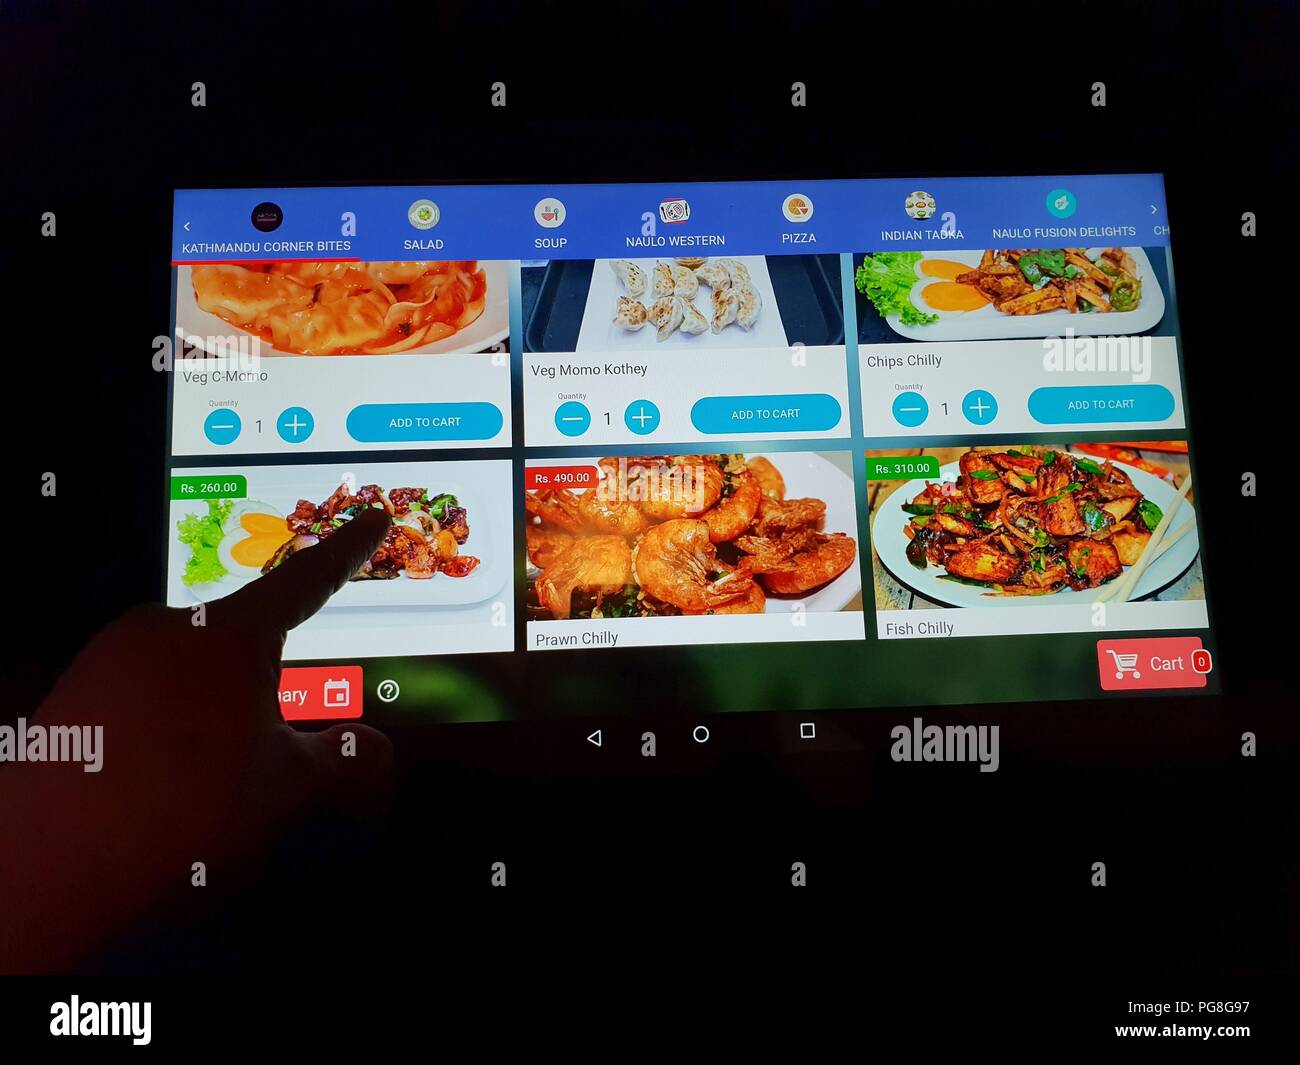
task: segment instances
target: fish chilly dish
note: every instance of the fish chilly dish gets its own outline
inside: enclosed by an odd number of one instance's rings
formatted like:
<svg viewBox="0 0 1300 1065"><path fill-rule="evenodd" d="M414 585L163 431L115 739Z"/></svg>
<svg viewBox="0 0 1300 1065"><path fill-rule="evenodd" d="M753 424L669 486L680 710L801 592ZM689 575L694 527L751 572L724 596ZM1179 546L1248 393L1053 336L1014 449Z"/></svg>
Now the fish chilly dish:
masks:
<svg viewBox="0 0 1300 1065"><path fill-rule="evenodd" d="M386 491L371 483L351 493L347 485L341 485L321 505L302 498L285 521L290 538L264 563L263 573L269 572L297 551L321 543L365 508L385 508L393 522L379 548L351 579L356 580L394 579L403 574L412 579L429 579L440 573L455 578L467 576L479 565L479 558L459 553L470 534L466 509L460 506L455 495L443 494L431 496L426 488L401 487Z"/></svg>
<svg viewBox="0 0 1300 1065"><path fill-rule="evenodd" d="M764 613L769 596L801 597L828 583L849 569L856 557L856 539L841 532L825 532L826 502L813 498L787 498L782 474L766 457L733 454L601 458L599 482L583 490L535 490L526 494L530 616L535 620Z"/></svg>
<svg viewBox="0 0 1300 1065"><path fill-rule="evenodd" d="M906 552L909 563L922 571L933 565L947 570L943 578L986 587L994 595L1039 595L1100 587L1137 562L1162 517L1161 509L1138 490L1120 465L1047 449L993 451L972 449L961 457L957 482L932 483L902 508L911 517L903 532L910 539Z"/></svg>

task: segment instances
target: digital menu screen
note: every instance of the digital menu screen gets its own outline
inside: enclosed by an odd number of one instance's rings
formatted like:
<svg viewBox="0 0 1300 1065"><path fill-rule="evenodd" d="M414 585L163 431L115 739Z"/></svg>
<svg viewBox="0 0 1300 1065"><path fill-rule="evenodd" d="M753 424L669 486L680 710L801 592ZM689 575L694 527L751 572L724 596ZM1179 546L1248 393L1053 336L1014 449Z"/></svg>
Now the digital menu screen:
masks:
<svg viewBox="0 0 1300 1065"><path fill-rule="evenodd" d="M165 569L168 604L198 610L326 539L365 507L385 508L394 523L377 552L323 610L288 636L280 702L289 720L365 717L428 723L597 716L689 706L693 711L803 710L1107 697L1149 691L1216 691L1163 179L1151 174L721 183L178 190L175 194L169 408Z"/></svg>

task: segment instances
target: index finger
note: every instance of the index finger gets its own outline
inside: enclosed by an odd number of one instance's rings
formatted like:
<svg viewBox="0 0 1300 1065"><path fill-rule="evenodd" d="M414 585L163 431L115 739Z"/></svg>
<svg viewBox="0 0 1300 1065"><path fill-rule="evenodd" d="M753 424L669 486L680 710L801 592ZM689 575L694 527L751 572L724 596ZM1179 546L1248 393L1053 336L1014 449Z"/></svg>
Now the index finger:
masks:
<svg viewBox="0 0 1300 1065"><path fill-rule="evenodd" d="M288 631L314 615L334 593L351 579L381 544L391 524L386 510L367 508L320 543L297 551L274 569L237 592L213 604L211 608L223 620L236 616L245 624L251 622L261 630L275 634L282 642Z"/></svg>

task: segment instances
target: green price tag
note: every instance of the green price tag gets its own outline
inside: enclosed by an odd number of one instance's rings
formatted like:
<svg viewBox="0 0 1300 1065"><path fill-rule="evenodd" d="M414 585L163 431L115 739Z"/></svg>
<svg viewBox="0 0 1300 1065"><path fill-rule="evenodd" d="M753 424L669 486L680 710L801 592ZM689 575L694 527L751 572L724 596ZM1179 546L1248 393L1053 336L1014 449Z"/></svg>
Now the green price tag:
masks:
<svg viewBox="0 0 1300 1065"><path fill-rule="evenodd" d="M887 457L867 456L867 478L873 480L910 480L916 478L938 478L940 468L937 456L915 456Z"/></svg>
<svg viewBox="0 0 1300 1065"><path fill-rule="evenodd" d="M171 478L171 500L247 499L247 481L245 475L217 473L211 475L189 476L176 476Z"/></svg>

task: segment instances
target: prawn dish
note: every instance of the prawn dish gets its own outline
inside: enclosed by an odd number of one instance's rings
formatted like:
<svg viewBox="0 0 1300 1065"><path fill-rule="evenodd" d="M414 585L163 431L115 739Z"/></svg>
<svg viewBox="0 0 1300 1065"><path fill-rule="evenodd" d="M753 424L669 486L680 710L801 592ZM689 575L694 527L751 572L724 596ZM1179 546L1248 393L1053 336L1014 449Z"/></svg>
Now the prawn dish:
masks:
<svg viewBox="0 0 1300 1065"><path fill-rule="evenodd" d="M732 454L600 458L598 482L584 490L542 489L526 493L530 619L547 620L766 613L770 597L800 598L830 583L856 564L857 541L843 532L824 531L827 504L819 498L787 498L784 476L767 457Z"/></svg>
<svg viewBox="0 0 1300 1065"><path fill-rule="evenodd" d="M433 262L297 262L244 265L232 263L193 266L191 276L196 302L201 309L255 335L279 351L300 355L382 355L399 353L444 340L469 326L483 314L487 295L487 275L476 260Z"/></svg>
<svg viewBox="0 0 1300 1065"><path fill-rule="evenodd" d="M347 485L340 485L321 505L301 498L285 521L287 538L262 567L263 574L271 571L296 552L323 541L366 508L383 508L393 521L381 545L350 580L389 580L404 575L410 579L425 580L440 574L458 578L468 576L479 564L479 559L459 552L470 536L467 512L452 494L431 495L425 488L401 487L386 491L371 483L351 492Z"/></svg>
<svg viewBox="0 0 1300 1065"><path fill-rule="evenodd" d="M1162 517L1161 508L1141 492L1121 466L1049 449L969 450L959 459L957 481L925 484L925 489L901 508L910 518L903 531L909 540L905 555L913 567L923 571L933 565L945 569L944 579L985 588L988 595L1046 596L1067 589L1078 591L1098 588L1136 564Z"/></svg>

